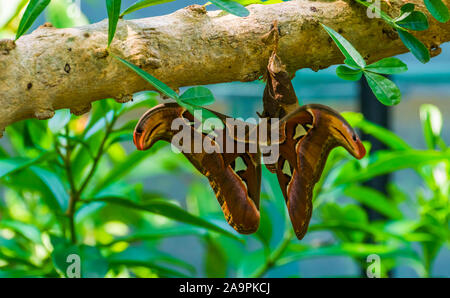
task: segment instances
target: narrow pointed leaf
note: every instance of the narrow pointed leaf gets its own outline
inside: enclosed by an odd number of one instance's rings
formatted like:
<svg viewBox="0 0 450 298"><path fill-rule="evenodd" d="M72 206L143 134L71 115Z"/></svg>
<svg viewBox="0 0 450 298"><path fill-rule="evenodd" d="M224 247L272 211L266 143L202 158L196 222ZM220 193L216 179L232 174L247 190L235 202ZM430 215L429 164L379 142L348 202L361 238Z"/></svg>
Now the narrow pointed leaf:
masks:
<svg viewBox="0 0 450 298"><path fill-rule="evenodd" d="M197 216L191 214L180 207L174 204L161 199L153 199L148 202L144 204L136 203L130 200L114 197L115 198L108 197L102 198L90 200L88 201L99 202L104 202L112 204L120 205L124 207L153 213L173 219L177 221L192 225L201 227L224 235L235 239L239 239L237 236L230 232L225 230L220 227L205 220Z"/></svg>
<svg viewBox="0 0 450 298"><path fill-rule="evenodd" d="M108 48L114 38L115 33L120 14L121 2L121 0L106 0L106 3L109 21L108 32Z"/></svg>
<svg viewBox="0 0 450 298"><path fill-rule="evenodd" d="M121 17L125 15L129 14L135 11L151 6L160 4L167 3L175 1L176 0L139 0L141 1L137 1L129 7L120 15Z"/></svg>
<svg viewBox="0 0 450 298"><path fill-rule="evenodd" d="M212 3L223 10L234 15L241 17L245 17L249 15L249 11L241 4L233 1L231 0L210 0L211 4Z"/></svg>
<svg viewBox="0 0 450 298"><path fill-rule="evenodd" d="M16 36L16 40L22 36L24 34L25 34L42 12L48 5L50 2L50 0L31 0L28 5L21 20Z"/></svg>
<svg viewBox="0 0 450 298"><path fill-rule="evenodd" d="M386 145L393 150L404 150L411 149L411 146L396 134L388 129L376 124L369 121L365 120L363 115L359 113L351 112L345 112L341 114L350 124L351 126L359 129L366 134L373 136L382 142Z"/></svg>
<svg viewBox="0 0 450 298"><path fill-rule="evenodd" d="M145 71L141 69L137 66L119 57L115 56L114 57L123 63L134 71L140 76L148 82L159 91L169 97L173 99L178 100L179 97L177 93L165 84L157 79L156 78Z"/></svg>
<svg viewBox="0 0 450 298"><path fill-rule="evenodd" d="M356 200L360 203L384 215L389 218L394 219L401 219L403 216L401 212L398 208L396 204L391 201L383 194L369 187L361 186L357 185L353 185L346 188L344 192L346 196L348 196Z"/></svg>
<svg viewBox="0 0 450 298"><path fill-rule="evenodd" d="M327 32L334 41L340 50L346 58L346 62L347 60L350 62L350 66L355 65L356 65L360 68L364 68L366 65L365 61L358 51L342 36L338 33L332 29L322 24L321 23L322 26Z"/></svg>

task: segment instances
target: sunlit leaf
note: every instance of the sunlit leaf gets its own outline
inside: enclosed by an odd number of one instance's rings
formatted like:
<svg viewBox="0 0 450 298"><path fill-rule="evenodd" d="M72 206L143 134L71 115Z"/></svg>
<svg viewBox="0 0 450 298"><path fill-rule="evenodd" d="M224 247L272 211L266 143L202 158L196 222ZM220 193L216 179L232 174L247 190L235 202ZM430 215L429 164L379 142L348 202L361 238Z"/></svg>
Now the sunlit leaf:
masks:
<svg viewBox="0 0 450 298"><path fill-rule="evenodd" d="M12 230L17 233L21 234L24 237L35 243L41 243L41 233L39 229L35 226L34 225L18 221L4 219L0 221L0 227L3 228L8 228Z"/></svg>
<svg viewBox="0 0 450 298"><path fill-rule="evenodd" d="M62 110L58 110L55 112L55 116L48 121L48 126L50 130L54 133L57 133L69 123L71 117L70 110L68 109L60 109Z"/></svg>
<svg viewBox="0 0 450 298"><path fill-rule="evenodd" d="M420 108L420 118L422 123L424 134L425 140L428 148L433 149L436 147L437 141L440 136L442 128L442 115L440 111L436 106L429 104L423 104Z"/></svg>
<svg viewBox="0 0 450 298"><path fill-rule="evenodd" d="M191 214L186 211L178 206L174 204L164 200L154 199L148 202L143 204L139 204L125 199L113 197L111 198L104 198L92 199L89 201L98 202L106 202L110 204L114 204L133 209L138 210L154 213L160 215L176 220L176 221L205 228L212 231L237 239L240 239L232 233L221 228L216 225L209 222L201 218Z"/></svg>

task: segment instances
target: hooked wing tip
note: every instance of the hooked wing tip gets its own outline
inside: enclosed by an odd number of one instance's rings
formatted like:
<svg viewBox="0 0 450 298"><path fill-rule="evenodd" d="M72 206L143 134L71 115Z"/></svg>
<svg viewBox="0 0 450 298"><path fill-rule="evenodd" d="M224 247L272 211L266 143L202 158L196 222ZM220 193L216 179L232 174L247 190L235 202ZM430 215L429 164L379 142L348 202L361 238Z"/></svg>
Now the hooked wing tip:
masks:
<svg viewBox="0 0 450 298"><path fill-rule="evenodd" d="M142 134L135 131L133 135L133 140L135 145L137 149L137 150L141 151L145 150L144 147L144 145L142 141Z"/></svg>
<svg viewBox="0 0 450 298"><path fill-rule="evenodd" d="M355 157L358 159L362 159L366 154L366 150L364 146L361 141L358 141L357 146L358 147L357 150Z"/></svg>

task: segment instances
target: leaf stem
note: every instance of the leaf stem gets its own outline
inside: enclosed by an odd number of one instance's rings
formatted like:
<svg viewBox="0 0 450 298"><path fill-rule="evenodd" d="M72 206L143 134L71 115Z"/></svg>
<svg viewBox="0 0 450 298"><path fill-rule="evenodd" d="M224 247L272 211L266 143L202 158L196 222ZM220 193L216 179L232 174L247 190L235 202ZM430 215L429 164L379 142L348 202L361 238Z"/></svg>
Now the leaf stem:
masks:
<svg viewBox="0 0 450 298"><path fill-rule="evenodd" d="M288 246L292 239L293 235L291 231L287 231L283 239L280 243L279 245L266 260L265 264L264 264L252 274L251 278L260 278L264 276L267 272L275 266L278 260L282 255Z"/></svg>
<svg viewBox="0 0 450 298"><path fill-rule="evenodd" d="M78 198L80 198L82 193L85 189L95 173L96 169L101 158L105 151L105 145L108 138L110 134L117 119L116 115L114 113L113 119L112 117L111 123L107 124L105 135L99 147L97 154L95 155L93 163L91 169L83 183L77 192Z"/></svg>
<svg viewBox="0 0 450 298"><path fill-rule="evenodd" d="M114 115L111 123L107 123L105 135L100 145L97 153L94 158L92 166L87 176L81 185L79 189L77 189L74 181L73 174L71 166L71 155L73 147L70 142L69 133L68 127L66 127L66 137L67 143L65 155L62 154L60 150L56 148L58 155L60 155L63 160L65 169L68 179L70 186L70 194L69 205L66 214L69 220L69 226L70 232L71 242L75 244L77 240L74 215L75 216L77 202L79 202L82 195L88 184L94 175L100 160L105 151L105 145L108 138L110 134L117 119L116 115Z"/></svg>

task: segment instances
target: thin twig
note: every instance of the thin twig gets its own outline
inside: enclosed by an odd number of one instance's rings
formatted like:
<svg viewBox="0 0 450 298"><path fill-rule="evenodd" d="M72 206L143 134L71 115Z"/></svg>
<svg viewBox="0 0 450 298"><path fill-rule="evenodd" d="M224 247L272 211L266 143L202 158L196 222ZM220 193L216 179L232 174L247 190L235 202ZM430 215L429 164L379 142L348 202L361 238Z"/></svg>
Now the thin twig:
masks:
<svg viewBox="0 0 450 298"><path fill-rule="evenodd" d="M285 235L283 239L279 245L268 258L267 258L265 263L257 270L253 273L252 278L258 278L262 277L272 268L276 265L276 263L285 251L291 241L293 237L293 236L292 232L288 231Z"/></svg>

